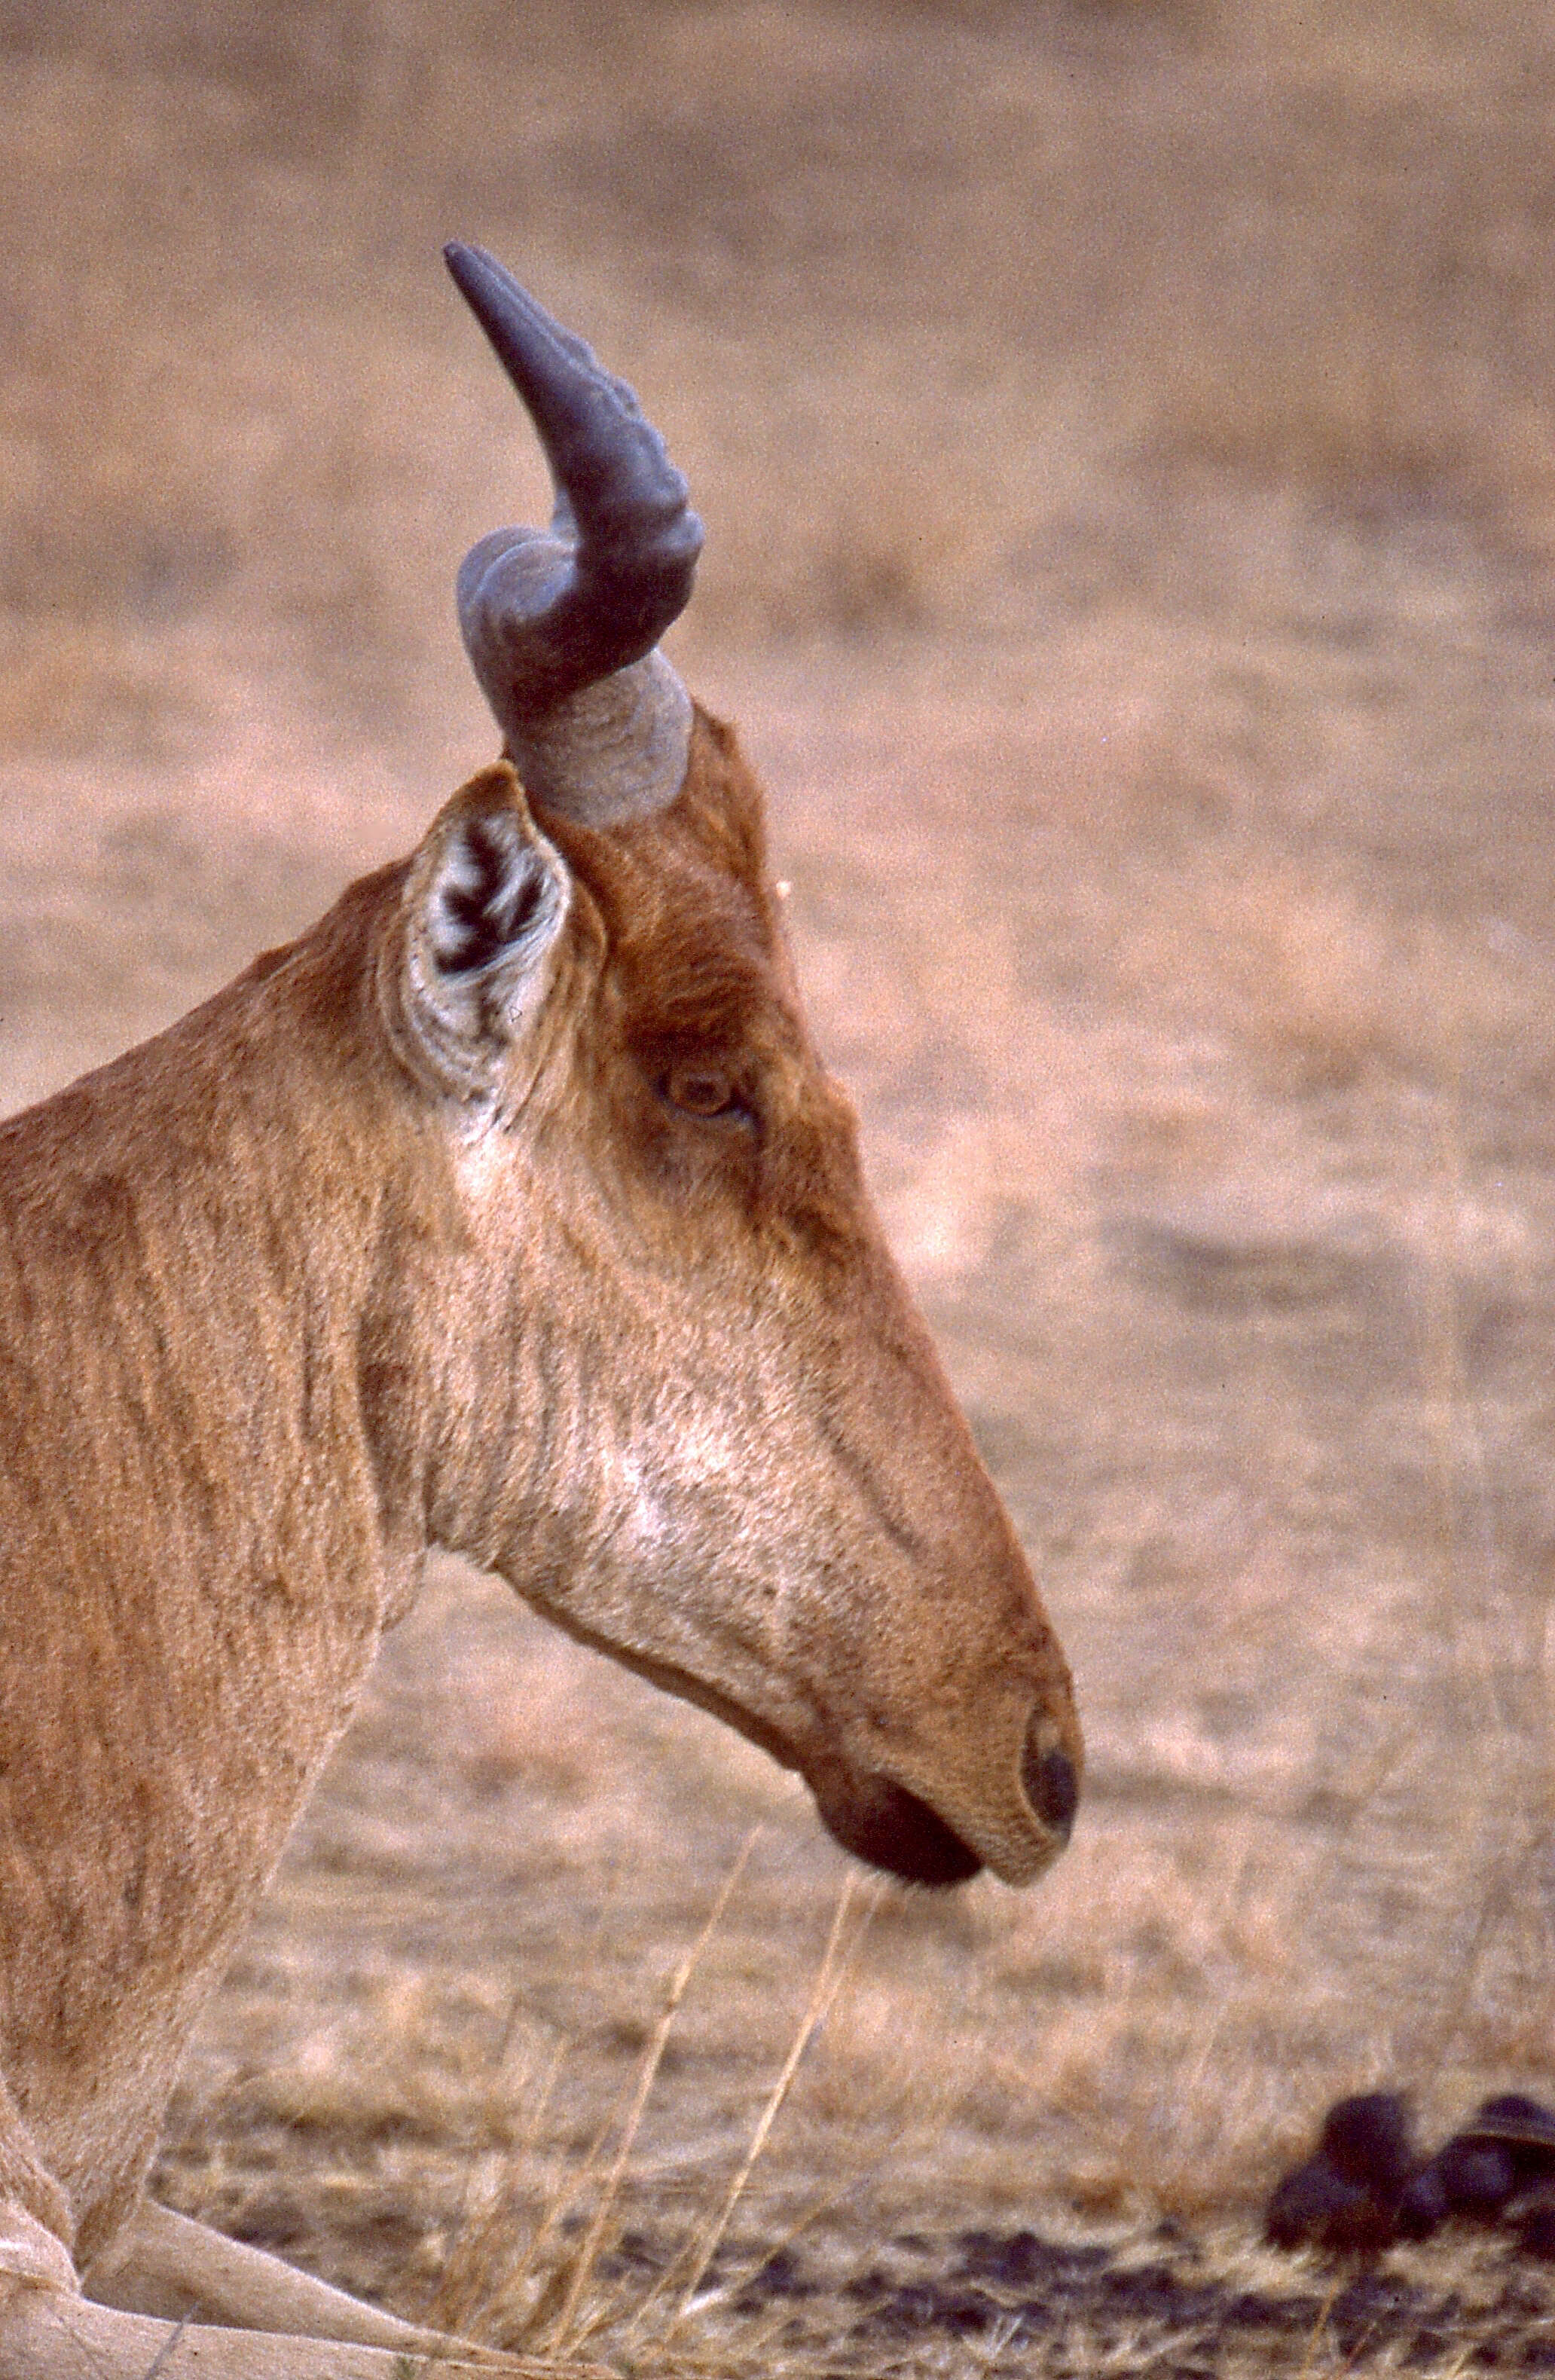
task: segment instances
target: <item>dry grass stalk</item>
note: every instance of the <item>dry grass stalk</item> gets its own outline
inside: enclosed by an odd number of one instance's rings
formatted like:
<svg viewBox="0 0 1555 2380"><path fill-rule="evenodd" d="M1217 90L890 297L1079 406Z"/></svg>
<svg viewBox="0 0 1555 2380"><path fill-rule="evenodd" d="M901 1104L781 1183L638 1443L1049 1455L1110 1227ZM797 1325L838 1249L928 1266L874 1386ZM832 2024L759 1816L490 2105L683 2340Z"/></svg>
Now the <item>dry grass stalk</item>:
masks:
<svg viewBox="0 0 1555 2380"><path fill-rule="evenodd" d="M605 2115L583 2156L547 2192L541 2216L516 2257L511 2252L515 2201L526 2162L522 2145L473 2169L467 2180L463 2215L428 2318L435 2325L492 2330L517 2323L527 2337L542 2336L553 2350L563 2352L580 2301L594 2270L635 2141L678 2010L705 1950L722 1921L759 1836L759 1826L748 1832L700 1930L672 1977L661 2013L645 2050L624 2119L620 2100ZM569 2215L589 2192L619 2119L617 2148L577 2252L550 2273L536 2305L523 2307L525 2284ZM537 2137L565 2053L565 2041L555 2044L528 2129ZM482 2216L473 2211L478 2194L490 2200Z"/></svg>
<svg viewBox="0 0 1555 2380"><path fill-rule="evenodd" d="M575 2344L572 2334L578 2309L604 2240L639 2127L677 2014L688 1986L742 1877L761 1830L752 1828L728 1873L703 1925L672 1978L660 2016L647 2046L611 2167L575 2259L547 2343L560 2353Z"/></svg>
<svg viewBox="0 0 1555 2380"><path fill-rule="evenodd" d="M516 2146L474 2161L467 2173L458 2218L436 2290L425 2315L428 2326L463 2333L474 2316L488 2310L492 2293L489 2277L512 2224L510 2201L522 2151ZM541 2137L546 2114L566 2055L565 2038L553 2041L539 2087L527 2109L527 2131L532 2139ZM527 2276L534 2250L551 2228L549 2217L535 2230L528 2251L506 2275L504 2295L519 2288ZM508 2042L505 2038L498 2072L505 2061ZM530 2069L520 2079L520 2087L528 2083Z"/></svg>
<svg viewBox="0 0 1555 2380"><path fill-rule="evenodd" d="M860 1887L858 1874L851 1868L844 1877L815 1983L779 2074L763 2107L744 2155L721 2204L698 2243L690 2274L684 2286L678 2306L663 2332L661 2343L667 2345L691 2310L701 2282L723 2240L790 2089L800 2062L816 2030L831 2008L879 1904L883 1887L874 1885L864 1919L845 1961L840 1956L848 1915Z"/></svg>
<svg viewBox="0 0 1555 2380"><path fill-rule="evenodd" d="M166 2370L192 2319L192 2314L186 2313L178 2321L167 2338L160 2348L143 2376L143 2380L160 2380L160 2375Z"/></svg>

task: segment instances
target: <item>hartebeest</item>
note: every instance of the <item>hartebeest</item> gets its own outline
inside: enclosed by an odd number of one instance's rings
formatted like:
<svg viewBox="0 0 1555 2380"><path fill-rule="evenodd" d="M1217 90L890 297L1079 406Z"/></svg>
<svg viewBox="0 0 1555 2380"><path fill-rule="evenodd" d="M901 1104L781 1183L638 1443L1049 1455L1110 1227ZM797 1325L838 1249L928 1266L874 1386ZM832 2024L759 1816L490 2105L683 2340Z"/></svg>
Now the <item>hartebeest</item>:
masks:
<svg viewBox="0 0 1555 2380"><path fill-rule="evenodd" d="M410 1604L430 1546L494 1568L563 1628L728 1720L808 1779L826 1826L850 1850L910 1880L1032 1879L1066 1840L1081 1756L1067 1671L1018 1546L886 1246L861 1182L851 1113L808 1042L764 857L761 799L732 732L692 704L655 642L687 601L702 529L637 400L480 250L453 247L447 261L534 420L558 489L553 526L486 538L459 572L459 619L505 750L452 798L410 857L353 884L321 922L162 1035L0 1128L0 2376L378 2374L439 2341L151 2203L142 2185L183 2046L357 1698L382 1632ZM164 2365L169 2318L195 2315Z"/></svg>

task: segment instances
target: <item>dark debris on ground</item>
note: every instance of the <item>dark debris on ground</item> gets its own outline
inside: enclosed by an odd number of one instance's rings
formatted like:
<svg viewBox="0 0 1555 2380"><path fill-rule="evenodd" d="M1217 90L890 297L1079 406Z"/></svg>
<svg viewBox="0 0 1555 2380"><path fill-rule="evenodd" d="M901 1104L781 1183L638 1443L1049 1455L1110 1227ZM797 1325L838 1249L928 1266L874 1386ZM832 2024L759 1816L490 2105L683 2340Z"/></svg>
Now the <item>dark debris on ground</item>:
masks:
<svg viewBox="0 0 1555 2380"><path fill-rule="evenodd" d="M1217 2273L1197 2241L1175 2225L1165 2225L1145 2255L1140 2247L1054 2239L1031 2228L964 2230L941 2238L903 2234L845 2280L791 2244L740 2278L740 2257L709 2278L731 2289L727 2303L736 2316L761 2321L790 2353L823 2354L833 2367L855 2374L937 2368L946 2348L965 2347L990 2372L1027 2370L1039 2349L1043 2374L1090 2369L1099 2358L1145 2380L1221 2380L1221 2374L1306 2370L1319 2344L1324 2362L1360 2371L1379 2361L1399 2371L1555 2374L1555 2281L1546 2269L1524 2265L1512 2240L1488 2282L1472 2293L1389 2270L1376 2256L1309 2260L1292 2268L1291 2288L1250 2287Z"/></svg>
<svg viewBox="0 0 1555 2380"><path fill-rule="evenodd" d="M1314 2155L1282 2179L1268 2203L1265 2229L1270 2244L1287 2249L1312 2247L1336 2253L1374 2254L1399 2240L1424 2242L1447 2224L1503 2227L1523 2257L1555 2262L1555 2115L1530 2097L1512 2093L1485 2099L1469 2120L1430 2156L1417 2151L1408 2103L1397 2093L1370 2093L1338 2100L1324 2117Z"/></svg>

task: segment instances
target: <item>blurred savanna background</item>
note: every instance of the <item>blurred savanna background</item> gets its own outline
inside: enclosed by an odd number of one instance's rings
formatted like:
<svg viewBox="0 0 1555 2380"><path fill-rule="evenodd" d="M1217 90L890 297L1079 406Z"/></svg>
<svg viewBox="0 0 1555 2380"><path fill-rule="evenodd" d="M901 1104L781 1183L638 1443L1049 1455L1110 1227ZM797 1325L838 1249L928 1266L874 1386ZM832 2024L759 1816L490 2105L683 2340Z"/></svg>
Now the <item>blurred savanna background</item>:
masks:
<svg viewBox="0 0 1555 2380"><path fill-rule="evenodd" d="M534 440L438 261L446 237L483 241L638 386L691 480L709 547L674 657L759 759L817 1037L856 1098L878 1196L1076 1666L1091 1764L1074 1849L1037 1892L929 1896L853 1879L798 1787L743 1744L555 1638L492 1582L436 1565L196 2046L158 2180L164 2195L401 2307L539 2344L584 2341L625 2370L1330 2370L1396 2353L1444 2373L1537 2355L1555 2294L1486 2242L1397 2256L1397 2320L1338 2335L1330 2283L1257 2247L1259 2198L1340 2092L1405 2087L1434 2140L1486 2091L1555 2085L1555 18L1518 0L0 0L0 1099L16 1107L167 1020L398 849L495 743L452 626L453 572L478 534L547 504ZM1182 2269L1305 2301L1259 2342L1075 2300L1063 2319L940 2317L881 2268L977 2228L1107 2248L1108 2271ZM1408 2331L1432 2289L1454 2314Z"/></svg>

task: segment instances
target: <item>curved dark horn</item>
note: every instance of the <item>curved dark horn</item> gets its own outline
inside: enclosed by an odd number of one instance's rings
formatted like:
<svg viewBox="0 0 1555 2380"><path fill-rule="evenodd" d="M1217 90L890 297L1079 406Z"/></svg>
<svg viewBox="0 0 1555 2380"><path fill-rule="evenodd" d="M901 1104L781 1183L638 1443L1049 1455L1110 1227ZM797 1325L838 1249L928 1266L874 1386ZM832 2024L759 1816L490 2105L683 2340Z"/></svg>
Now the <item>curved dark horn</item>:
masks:
<svg viewBox="0 0 1555 2380"><path fill-rule="evenodd" d="M535 423L558 492L551 529L504 529L483 539L466 558L458 577L458 618L473 667L534 799L595 822L662 806L675 795L684 774L691 708L678 679L653 646L689 599L703 533L682 479L628 386L603 370L586 344L559 324L485 251L454 243L443 251L451 272Z"/></svg>

